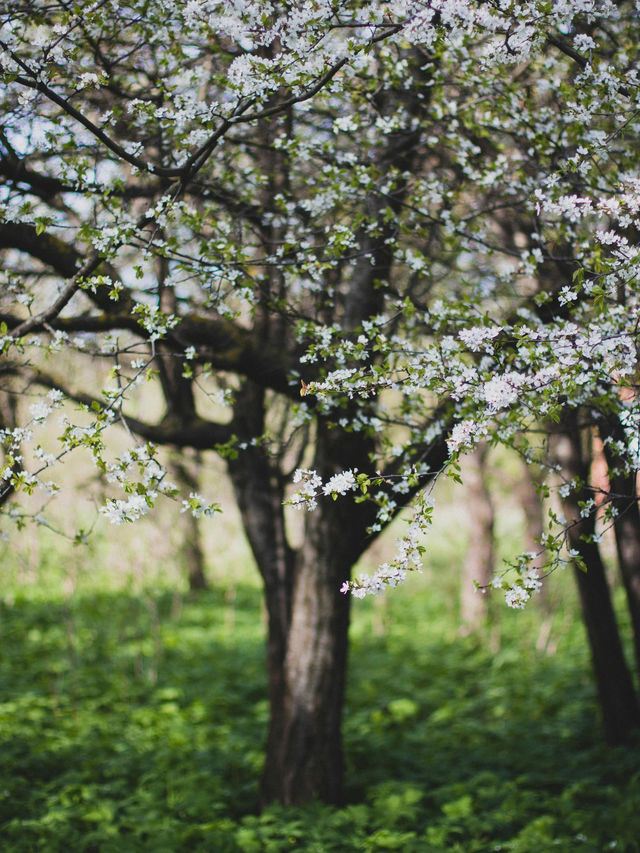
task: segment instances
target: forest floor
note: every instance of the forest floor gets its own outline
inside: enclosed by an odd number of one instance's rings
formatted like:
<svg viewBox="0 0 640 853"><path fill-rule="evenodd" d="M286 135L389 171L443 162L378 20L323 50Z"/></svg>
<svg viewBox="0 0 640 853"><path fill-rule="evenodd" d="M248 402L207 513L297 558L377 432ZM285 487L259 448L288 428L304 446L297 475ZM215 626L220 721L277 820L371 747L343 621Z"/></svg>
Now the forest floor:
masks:
<svg viewBox="0 0 640 853"><path fill-rule="evenodd" d="M99 577L71 587L51 582L6 586L0 608L0 848L4 851L124 851L242 853L286 851L521 851L640 851L640 742L623 749L608 749L602 741L585 640L568 576L559 579L553 599L524 613L508 612L497 599L491 606L492 622L479 632L461 637L450 585L425 575L380 599L354 603L348 695L344 721L346 757L346 802L340 809L316 803L304 808L274 807L258 816L256 805L268 711L264 665L264 618L258 584L228 580L197 596L165 588L102 588Z"/></svg>

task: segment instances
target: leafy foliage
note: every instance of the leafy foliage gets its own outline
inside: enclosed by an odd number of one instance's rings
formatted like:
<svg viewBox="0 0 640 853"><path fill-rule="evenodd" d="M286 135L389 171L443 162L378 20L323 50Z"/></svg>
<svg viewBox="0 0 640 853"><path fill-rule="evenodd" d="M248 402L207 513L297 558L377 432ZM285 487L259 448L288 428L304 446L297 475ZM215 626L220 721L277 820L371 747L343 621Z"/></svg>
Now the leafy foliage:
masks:
<svg viewBox="0 0 640 853"><path fill-rule="evenodd" d="M304 808L269 807L260 817L254 813L267 717L259 591L255 586L219 587L194 599L155 589L136 597L125 591L100 592L100 583L89 579L74 596L16 589L1 605L2 628L0 729L2 736L0 823L4 851L143 851L214 850L244 853L298 849L308 851L545 851L552 847L590 851L633 850L640 832L640 748L606 751L600 739L581 628L567 591L552 621L559 652L551 656L535 650L536 614L502 614L500 650L493 654L479 637L458 638L455 620L441 598L449 592L436 582L426 595L400 591L392 599L361 603L352 630L352 657L345 725L349 786L341 809L314 803Z"/></svg>

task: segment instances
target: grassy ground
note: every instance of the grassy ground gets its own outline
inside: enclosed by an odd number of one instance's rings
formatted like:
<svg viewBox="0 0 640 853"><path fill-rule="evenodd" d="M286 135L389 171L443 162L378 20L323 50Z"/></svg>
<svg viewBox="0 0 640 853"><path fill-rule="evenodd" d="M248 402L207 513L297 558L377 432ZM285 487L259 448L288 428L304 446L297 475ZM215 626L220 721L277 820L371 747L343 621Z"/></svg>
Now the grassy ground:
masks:
<svg viewBox="0 0 640 853"><path fill-rule="evenodd" d="M419 579L388 598L355 603L349 690L345 719L347 802L341 810L316 804L304 809L273 808L258 817L255 807L267 715L263 661L264 620L258 587L249 580L219 581L209 593L191 598L159 583L109 584L97 571L70 582L67 574L48 570L28 584L17 574L6 588L0 611L0 848L4 851L242 851L490 851L640 850L640 749L609 750L601 741L582 628L575 616L569 577L557 580L550 614L504 612L479 636L459 637L451 579L444 573Z"/></svg>

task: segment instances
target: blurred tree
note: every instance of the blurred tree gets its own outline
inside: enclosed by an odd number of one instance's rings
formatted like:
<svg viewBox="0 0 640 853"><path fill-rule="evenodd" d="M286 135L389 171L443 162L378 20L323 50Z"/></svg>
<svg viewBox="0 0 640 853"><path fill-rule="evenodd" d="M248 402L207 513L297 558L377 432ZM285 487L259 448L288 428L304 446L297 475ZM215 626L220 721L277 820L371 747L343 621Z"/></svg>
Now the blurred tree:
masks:
<svg viewBox="0 0 640 853"><path fill-rule="evenodd" d="M466 455L462 467L462 477L465 488L467 505L469 542L462 572L461 585L461 621L464 630L473 630L478 628L486 621L488 604L487 592L494 574L494 511L493 500L486 480L487 470L487 458L489 447L486 442L480 442L474 451ZM482 591L478 590L474 584L482 586Z"/></svg>
<svg viewBox="0 0 640 853"><path fill-rule="evenodd" d="M580 561L576 566L575 573L583 615L590 642L595 675L607 739L615 745L628 741L630 729L638 726L640 712L631 677L625 660L606 576L604 563L597 543L594 539L596 515L582 512L585 505L593 500L593 492L589 487L590 449L587 444L590 436L581 430L576 412L565 412L560 428L552 436L553 452L566 475L580 484L580 490L568 491L563 500L569 524L567 535Z"/></svg>
<svg viewBox="0 0 640 853"><path fill-rule="evenodd" d="M180 556L186 568L188 585L191 592L197 592L207 589L208 585L205 572L205 557L201 541L200 524L198 519L192 512L183 512L180 517L178 528ZM191 460L184 454L174 455L170 460L168 468L181 494L199 494L199 480L195 470L201 466L201 458L199 454L195 454L195 459Z"/></svg>
<svg viewBox="0 0 640 853"><path fill-rule="evenodd" d="M514 490L523 512L524 520L524 550L537 556L532 564L542 569L547 561L547 557L541 544L545 537L545 515L542 494L544 483L544 478L534 466L523 464L520 469L518 478L514 486ZM545 592L543 587L541 593Z"/></svg>

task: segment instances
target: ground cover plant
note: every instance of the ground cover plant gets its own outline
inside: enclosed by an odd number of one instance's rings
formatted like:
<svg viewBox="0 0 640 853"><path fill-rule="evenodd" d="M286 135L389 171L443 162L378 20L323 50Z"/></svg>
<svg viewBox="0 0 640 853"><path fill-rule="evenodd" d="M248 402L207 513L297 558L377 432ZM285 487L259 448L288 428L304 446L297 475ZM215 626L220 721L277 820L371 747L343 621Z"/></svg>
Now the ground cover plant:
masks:
<svg viewBox="0 0 640 853"><path fill-rule="evenodd" d="M458 851L637 850L640 836L640 743L622 750L603 746L585 641L569 577L558 576L548 607L553 610L548 642L537 650L542 614L502 612L487 630L461 639L450 574L432 566L423 584L385 599L362 602L355 613L345 721L347 785L345 806L270 807L257 814L258 788L268 716L263 658L265 629L259 588L250 574L233 575L194 597L157 582L134 590L126 577L119 583L98 568L86 571L70 594L59 560L52 560L36 580L8 583L1 602L0 686L0 835L3 851L262 851Z"/></svg>

